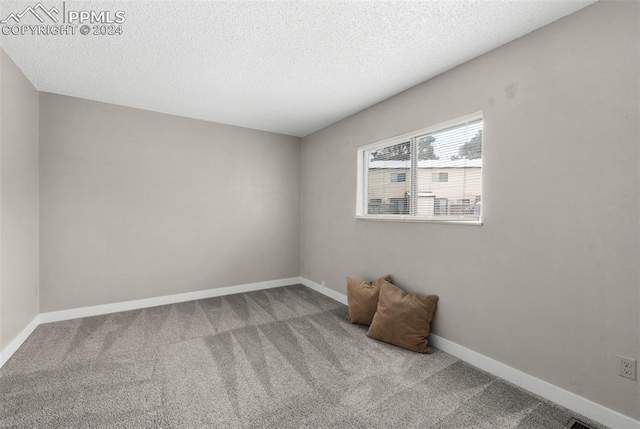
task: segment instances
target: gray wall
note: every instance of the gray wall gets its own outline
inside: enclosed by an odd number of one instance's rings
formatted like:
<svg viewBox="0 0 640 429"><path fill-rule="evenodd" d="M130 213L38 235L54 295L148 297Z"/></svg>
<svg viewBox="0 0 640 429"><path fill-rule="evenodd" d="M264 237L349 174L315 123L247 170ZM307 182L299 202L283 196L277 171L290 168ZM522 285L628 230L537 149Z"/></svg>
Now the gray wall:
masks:
<svg viewBox="0 0 640 429"><path fill-rule="evenodd" d="M292 137L167 115L45 93L40 95L41 308L43 312L131 300L290 277L299 275L300 241L300 139Z"/></svg>
<svg viewBox="0 0 640 429"><path fill-rule="evenodd" d="M632 417L640 418L638 382L618 377L616 354L638 357L639 346L639 116L639 5L632 2L600 2L303 139L303 168L302 275L345 294L345 275L374 278L390 272L398 285L410 291L441 295L433 331L438 335ZM355 220L356 147L452 119L477 111L485 112L483 226L471 226ZM508 88L517 89L512 97Z"/></svg>
<svg viewBox="0 0 640 429"><path fill-rule="evenodd" d="M20 333L39 312L38 283L38 93L9 57L0 48L0 351Z"/></svg>

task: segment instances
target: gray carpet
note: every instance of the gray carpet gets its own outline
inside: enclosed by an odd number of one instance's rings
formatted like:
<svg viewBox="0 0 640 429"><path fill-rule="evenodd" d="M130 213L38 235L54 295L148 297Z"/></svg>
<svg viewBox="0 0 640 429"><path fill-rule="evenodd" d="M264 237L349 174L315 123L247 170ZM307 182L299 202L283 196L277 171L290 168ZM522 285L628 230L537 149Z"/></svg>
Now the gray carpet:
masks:
<svg viewBox="0 0 640 429"><path fill-rule="evenodd" d="M33 428L300 428L498 428L545 429L562 428L573 414L440 351L427 356L406 351L365 337L366 328L346 323L346 307L303 286L299 285L41 325L0 371L0 427Z"/></svg>

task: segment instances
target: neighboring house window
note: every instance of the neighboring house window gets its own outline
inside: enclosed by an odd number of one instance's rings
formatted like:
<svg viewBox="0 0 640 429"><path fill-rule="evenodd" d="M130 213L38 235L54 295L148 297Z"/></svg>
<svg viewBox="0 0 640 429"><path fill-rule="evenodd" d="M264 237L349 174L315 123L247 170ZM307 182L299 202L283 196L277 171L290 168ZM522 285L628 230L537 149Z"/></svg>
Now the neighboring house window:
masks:
<svg viewBox="0 0 640 429"><path fill-rule="evenodd" d="M448 215L448 199L446 198L435 198L434 203L434 215L440 216L443 215Z"/></svg>
<svg viewBox="0 0 640 429"><path fill-rule="evenodd" d="M432 174L432 181L435 182L448 182L448 173L444 172L438 172Z"/></svg>
<svg viewBox="0 0 640 429"><path fill-rule="evenodd" d="M392 214L404 215L409 214L409 199L406 197L402 198L390 198L390 210Z"/></svg>
<svg viewBox="0 0 640 429"><path fill-rule="evenodd" d="M382 199L380 198L374 198L369 200L369 202L368 213L375 214L380 214L383 212Z"/></svg>
<svg viewBox="0 0 640 429"><path fill-rule="evenodd" d="M482 198L482 146L483 121L480 113L457 120L358 148L358 179L356 216L360 218L403 220L443 221L481 223L480 203Z"/></svg>
<svg viewBox="0 0 640 429"><path fill-rule="evenodd" d="M406 182L406 173L391 173L391 182Z"/></svg>

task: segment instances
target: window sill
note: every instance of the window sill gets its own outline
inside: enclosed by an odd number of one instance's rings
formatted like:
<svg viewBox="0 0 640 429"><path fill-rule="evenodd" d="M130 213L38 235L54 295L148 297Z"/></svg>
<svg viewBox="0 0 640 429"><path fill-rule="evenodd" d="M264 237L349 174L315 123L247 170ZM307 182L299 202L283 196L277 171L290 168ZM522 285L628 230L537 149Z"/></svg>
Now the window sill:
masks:
<svg viewBox="0 0 640 429"><path fill-rule="evenodd" d="M356 220L378 221L387 222L399 222L422 223L459 225L482 226L483 224L482 219L478 220L450 219L452 220L438 219L433 219L421 218L413 216L391 215L380 216L368 215L355 215Z"/></svg>

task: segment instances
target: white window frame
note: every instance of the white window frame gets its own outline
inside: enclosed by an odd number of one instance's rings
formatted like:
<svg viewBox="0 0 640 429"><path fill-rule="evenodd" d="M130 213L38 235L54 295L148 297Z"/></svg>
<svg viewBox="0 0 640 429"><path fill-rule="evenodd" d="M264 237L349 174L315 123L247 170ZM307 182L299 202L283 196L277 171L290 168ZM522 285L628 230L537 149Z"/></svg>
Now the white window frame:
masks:
<svg viewBox="0 0 640 429"><path fill-rule="evenodd" d="M468 225L483 225L482 212L478 220L442 219L435 219L427 218L411 215L394 215L386 214L382 215L372 214L366 214L368 199L367 191L368 189L368 175L364 174L368 161L365 156L367 152L402 143L409 141L415 137L462 125L469 122L483 119L482 112L476 112L455 119L380 141L358 147L357 152L357 181L356 204L356 214L355 218L361 220L413 222ZM416 168L412 164L411 173L414 176L417 174ZM484 180L482 181L482 195L484 195ZM483 164L482 177L484 179L484 166ZM412 161L417 154L412 154ZM415 152L417 145L413 145ZM412 176L413 182L415 182L415 177Z"/></svg>

